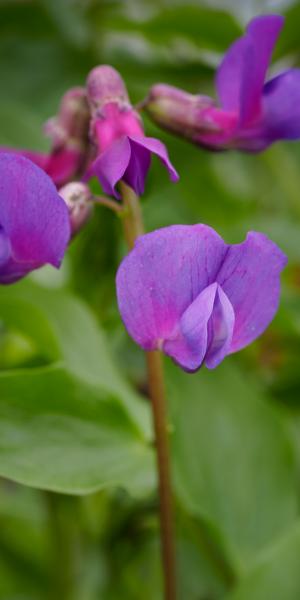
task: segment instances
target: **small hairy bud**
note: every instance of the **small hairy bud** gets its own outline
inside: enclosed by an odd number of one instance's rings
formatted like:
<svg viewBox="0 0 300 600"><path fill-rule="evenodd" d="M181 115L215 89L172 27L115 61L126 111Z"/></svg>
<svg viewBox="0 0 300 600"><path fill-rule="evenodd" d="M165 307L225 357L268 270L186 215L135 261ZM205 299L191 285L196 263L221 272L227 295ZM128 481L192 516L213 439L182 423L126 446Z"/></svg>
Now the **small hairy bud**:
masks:
<svg viewBox="0 0 300 600"><path fill-rule="evenodd" d="M85 89L81 87L76 87L67 91L61 99L59 110L57 115L47 121L44 127L45 133L51 137L54 147L58 147L66 143L79 142L87 139L90 114Z"/></svg>
<svg viewBox="0 0 300 600"><path fill-rule="evenodd" d="M71 182L62 187L59 191L59 195L63 198L68 208L71 227L71 234L73 238L83 227L90 217L92 211L91 192L86 184L79 182Z"/></svg>
<svg viewBox="0 0 300 600"><path fill-rule="evenodd" d="M113 102L117 103L121 106L126 106L130 107L130 102L125 84L119 73L112 67L108 65L102 65L94 68L89 74L87 81L87 93L91 109L93 111L100 109L107 103Z"/></svg>
<svg viewBox="0 0 300 600"><path fill-rule="evenodd" d="M148 114L155 123L167 130L180 135L192 141L197 142L198 135L204 132L214 132L220 129L216 122L209 118L211 110L215 107L215 103L211 98L201 95L194 95L166 84L156 84L151 88L148 96L143 103L143 107Z"/></svg>

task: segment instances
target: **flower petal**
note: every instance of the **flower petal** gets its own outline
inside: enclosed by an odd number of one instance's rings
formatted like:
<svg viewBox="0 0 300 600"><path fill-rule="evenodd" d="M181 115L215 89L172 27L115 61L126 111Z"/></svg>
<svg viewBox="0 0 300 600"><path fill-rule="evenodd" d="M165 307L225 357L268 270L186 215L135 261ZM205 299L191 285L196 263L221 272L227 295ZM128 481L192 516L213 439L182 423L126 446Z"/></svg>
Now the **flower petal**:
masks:
<svg viewBox="0 0 300 600"><path fill-rule="evenodd" d="M169 158L168 152L166 146L159 140L155 138L148 137L144 137L130 136L130 140L136 145L148 150L151 154L155 154L161 161L168 171L171 181L175 183L179 180L179 176L176 170L172 164Z"/></svg>
<svg viewBox="0 0 300 600"><path fill-rule="evenodd" d="M248 345L264 331L274 317L279 304L280 284L280 273L288 260L278 246L261 233L250 232L243 243L229 247L228 252L216 280L228 297L235 313L235 323L230 352L234 352Z"/></svg>
<svg viewBox="0 0 300 600"><path fill-rule="evenodd" d="M99 155L88 170L83 179L85 182L93 175L97 176L103 189L106 194L115 196L118 199L120 199L120 195L116 189L117 183L122 179L129 164L131 156L131 148L129 140L127 136L124 136L113 142L109 148Z"/></svg>
<svg viewBox="0 0 300 600"><path fill-rule="evenodd" d="M58 194L52 181L48 175L29 160L19 155L11 154L0 154L0 224L10 241L12 256L17 263L30 264L32 268L36 268L46 263L50 263L58 267L62 259L70 237L70 225L67 207Z"/></svg>
<svg viewBox="0 0 300 600"><path fill-rule="evenodd" d="M214 282L228 247L214 230L205 225L183 226L179 225L161 229L138 238L134 248L120 265L116 279L119 309L126 328L135 341L146 350L152 350L161 346L165 340L176 336L180 318L188 307L207 286Z"/></svg>
<svg viewBox="0 0 300 600"><path fill-rule="evenodd" d="M160 141L153 138L124 136L112 143L108 149L101 153L88 170L83 180L89 179L93 175L97 175L104 192L110 195L113 195L120 200L120 195L115 187L121 179L134 190L137 195L143 194L145 185L145 180L150 166L152 153L157 155L169 171L170 177L172 181L178 181L178 175L170 161L165 146Z"/></svg>
<svg viewBox="0 0 300 600"><path fill-rule="evenodd" d="M208 342L208 323L212 315L217 292L218 285L214 283L204 289L188 307L181 317L178 330L176 337L166 340L163 345L163 351L175 360L181 367L187 371L192 372L200 368L206 355Z"/></svg>
<svg viewBox="0 0 300 600"><path fill-rule="evenodd" d="M58 187L62 186L76 176L81 165L82 161L82 150L79 148L69 148L65 147L52 151L49 155L48 160L44 167L44 169Z"/></svg>
<svg viewBox="0 0 300 600"><path fill-rule="evenodd" d="M8 260L10 255L10 245L9 240L7 236L4 232L0 226L0 268L1 270L1 266L5 264Z"/></svg>
<svg viewBox="0 0 300 600"><path fill-rule="evenodd" d="M217 72L216 85L222 108L239 112L240 116L240 124L244 126L258 117L261 110L261 99L264 82L273 49L284 22L284 18L279 15L267 15L254 18L247 27L246 34L232 45L226 54Z"/></svg>
<svg viewBox="0 0 300 600"><path fill-rule="evenodd" d="M124 175L123 179L127 185L131 187L137 195L141 195L144 193L145 183L146 177L150 167L151 161L151 154L149 150L141 143L137 143L129 137L128 139L130 144L131 152L129 163Z"/></svg>
<svg viewBox="0 0 300 600"><path fill-rule="evenodd" d="M232 339L235 317L233 308L228 298L221 288L217 283L213 283L203 290L186 310L181 318L177 336L173 339L166 340L163 346L164 352L170 356L184 369L189 372L193 372L199 369L204 361L208 368L213 369L222 361L229 352Z"/></svg>
<svg viewBox="0 0 300 600"><path fill-rule="evenodd" d="M45 153L23 149L13 148L2 146L0 148L0 153L10 153L23 156L28 159L41 168L45 170L48 161L49 155Z"/></svg>
<svg viewBox="0 0 300 600"><path fill-rule="evenodd" d="M208 368L212 369L219 365L220 363L230 351L235 321L235 312L229 299L222 289L220 285L218 285L212 316L209 322L210 334L210 341L205 358L205 363Z"/></svg>
<svg viewBox="0 0 300 600"><path fill-rule="evenodd" d="M268 135L269 139L298 139L300 136L300 69L292 69L283 73L270 81L265 85L263 94L264 114L263 127Z"/></svg>

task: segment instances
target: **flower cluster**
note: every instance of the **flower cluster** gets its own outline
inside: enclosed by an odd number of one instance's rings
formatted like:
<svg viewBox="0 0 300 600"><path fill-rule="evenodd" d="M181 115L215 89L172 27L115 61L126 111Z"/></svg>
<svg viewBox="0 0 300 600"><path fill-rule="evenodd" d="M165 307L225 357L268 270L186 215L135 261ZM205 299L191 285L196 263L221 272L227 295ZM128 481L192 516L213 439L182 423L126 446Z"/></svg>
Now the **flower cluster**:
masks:
<svg viewBox="0 0 300 600"><path fill-rule="evenodd" d="M98 178L104 192L122 202L122 182L138 195L143 193L152 155L157 156L169 174L171 181L176 182L179 176L170 161L166 147L160 140L145 136L140 116L130 103L124 81L113 67L104 65L91 70L85 87L71 89L63 96L57 116L47 122L45 131L52 141L49 154L1 148L0 156L0 283L6 284L14 282L46 263L59 267L70 240L83 226L91 214L92 196L87 183L93 175ZM121 264L117 276L117 293L120 312L129 334L145 350L161 350L187 371L196 371L204 362L208 368L214 368L229 354L246 346L264 331L276 312L279 300L280 273L286 263L286 258L279 248L263 234L251 232L243 243L230 246L212 229L206 225L184 226L178 225L155 231L138 239L134 248ZM300 70L289 70L265 84L265 78L273 47L283 24L282 18L276 15L258 17L250 23L244 36L232 45L220 65L216 80L220 106L208 97L192 95L164 84L154 85L144 106L156 122L166 128L210 149L236 148L249 151L260 151L278 139L295 139L300 137ZM122 209L113 199L106 199L106 204Z"/></svg>

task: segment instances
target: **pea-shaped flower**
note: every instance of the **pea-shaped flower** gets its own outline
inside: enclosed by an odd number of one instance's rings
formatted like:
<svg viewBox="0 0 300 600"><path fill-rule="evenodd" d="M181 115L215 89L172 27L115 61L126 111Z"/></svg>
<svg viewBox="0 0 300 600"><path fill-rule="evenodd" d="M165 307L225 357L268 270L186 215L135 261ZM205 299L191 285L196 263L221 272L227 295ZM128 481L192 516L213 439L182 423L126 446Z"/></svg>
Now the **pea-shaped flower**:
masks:
<svg viewBox="0 0 300 600"><path fill-rule="evenodd" d="M170 161L166 147L161 141L144 135L140 117L131 105L124 82L118 72L110 66L103 65L95 68L90 72L87 82L87 93L92 117L90 130L91 138L95 145L98 156L86 173L85 179L89 179L93 175L97 176L105 193L112 195L119 199L120 195L115 186L122 180L140 196L144 191L145 181L150 167L152 155L156 155L167 169L171 180L175 183L178 179L178 175Z"/></svg>
<svg viewBox="0 0 300 600"><path fill-rule="evenodd" d="M163 84L154 85L144 104L147 111L154 121L166 129L178 134L199 145L212 150L233 148L250 152L260 152L277 140L294 140L300 138L300 69L289 69L266 81L267 71L271 60L272 52L284 22L284 18L279 15L265 15L254 18L249 24L244 35L233 43L226 53L217 71L216 78L216 88L218 103L206 96L193 95L179 89Z"/></svg>
<svg viewBox="0 0 300 600"><path fill-rule="evenodd" d="M70 238L70 226L68 209L64 201L59 195L54 184L49 176L31 161L19 155L2 153L0 157L0 284L13 283L27 274L31 271L49 263L56 267L60 265Z"/></svg>
<svg viewBox="0 0 300 600"><path fill-rule="evenodd" d="M178 225L161 229L138 238L134 248L120 265L117 275L117 293L119 309L124 323L130 335L146 351L159 349L171 357L186 371L196 371L204 362L208 368L215 368L226 356L247 346L263 332L273 318L278 307L280 290L280 273L288 260L278 246L261 233L250 232L243 244L229 245L210 227L200 224L191 226Z"/></svg>

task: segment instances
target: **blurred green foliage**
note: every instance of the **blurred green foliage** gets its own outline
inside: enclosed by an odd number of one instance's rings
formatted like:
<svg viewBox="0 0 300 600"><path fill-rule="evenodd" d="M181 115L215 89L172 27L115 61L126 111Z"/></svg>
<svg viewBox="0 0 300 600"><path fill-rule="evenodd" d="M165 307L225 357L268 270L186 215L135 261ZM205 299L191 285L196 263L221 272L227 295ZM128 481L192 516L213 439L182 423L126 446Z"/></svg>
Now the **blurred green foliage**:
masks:
<svg viewBox="0 0 300 600"><path fill-rule="evenodd" d="M160 600L162 592L159 556L157 513L149 408L145 395L145 376L142 352L128 339L117 312L114 287L115 270L125 250L119 223L105 208L96 207L94 217L72 246L59 273L47 267L26 281L0 290L0 485L0 600ZM174 188L154 161L143 202L147 229L178 223L206 222L217 229L228 241L239 242L251 228L268 233L289 256L289 266L285 272L281 308L274 322L259 341L211 373L203 370L190 377L166 360L176 507L179 600L300 600L299 558L300 554L299 506L300 492L300 148L299 143L277 145L258 157L232 153L209 154L161 132L146 120L146 132L163 138L182 179ZM275 67L300 66L300 4L291 1L229 0L220 1L148 0L1 0L0 5L0 144L39 149L48 148L42 130L43 121L56 112L61 94L70 86L84 83L88 71L98 63L110 63L123 73L133 102L143 99L150 85L161 80L196 92L213 93L214 69L229 44L239 35L247 19L255 14L274 9L286 15L286 24L275 54Z"/></svg>

